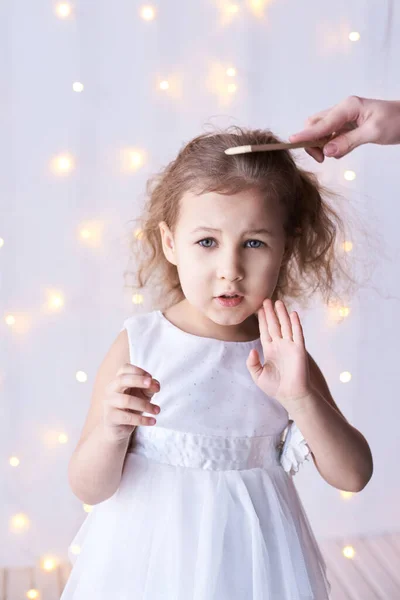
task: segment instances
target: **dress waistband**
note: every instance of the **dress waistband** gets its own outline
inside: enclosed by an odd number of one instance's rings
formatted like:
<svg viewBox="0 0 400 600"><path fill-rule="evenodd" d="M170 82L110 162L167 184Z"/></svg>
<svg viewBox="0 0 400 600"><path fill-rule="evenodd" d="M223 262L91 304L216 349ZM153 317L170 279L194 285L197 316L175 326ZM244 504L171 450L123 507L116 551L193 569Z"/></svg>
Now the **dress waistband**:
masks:
<svg viewBox="0 0 400 600"><path fill-rule="evenodd" d="M281 434L249 437L234 437L212 436L179 431L156 426L154 427L137 427L132 436L131 444L128 448L128 453L141 455L157 462L176 466L196 468L211 470L241 470L259 467L268 468L280 466L280 444Z"/></svg>

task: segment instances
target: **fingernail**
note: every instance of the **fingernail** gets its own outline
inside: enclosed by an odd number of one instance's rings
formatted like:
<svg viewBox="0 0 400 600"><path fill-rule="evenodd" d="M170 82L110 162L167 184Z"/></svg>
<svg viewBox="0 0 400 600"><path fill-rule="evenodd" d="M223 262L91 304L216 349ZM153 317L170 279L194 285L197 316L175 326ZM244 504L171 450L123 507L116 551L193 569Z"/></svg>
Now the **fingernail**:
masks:
<svg viewBox="0 0 400 600"><path fill-rule="evenodd" d="M336 144L332 143L329 143L324 147L323 152L325 155L330 156L335 155L338 151L338 147Z"/></svg>

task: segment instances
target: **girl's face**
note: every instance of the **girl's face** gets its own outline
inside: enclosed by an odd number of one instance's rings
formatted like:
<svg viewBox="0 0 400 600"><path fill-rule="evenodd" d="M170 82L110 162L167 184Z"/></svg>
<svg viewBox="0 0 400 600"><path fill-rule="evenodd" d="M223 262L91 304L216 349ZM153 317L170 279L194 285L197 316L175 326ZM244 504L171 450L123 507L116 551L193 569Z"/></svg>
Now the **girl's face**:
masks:
<svg viewBox="0 0 400 600"><path fill-rule="evenodd" d="M204 317L221 326L234 326L242 323L257 312L265 298L270 298L276 286L285 249L285 233L283 227L283 209L275 199L264 200L259 191L252 189L228 196L212 192L197 196L192 193L186 193L181 200L181 211L174 237L165 222L159 223L165 257L177 267L183 293L193 309L192 314ZM226 291L243 295L242 301L235 307L225 307L215 299Z"/></svg>

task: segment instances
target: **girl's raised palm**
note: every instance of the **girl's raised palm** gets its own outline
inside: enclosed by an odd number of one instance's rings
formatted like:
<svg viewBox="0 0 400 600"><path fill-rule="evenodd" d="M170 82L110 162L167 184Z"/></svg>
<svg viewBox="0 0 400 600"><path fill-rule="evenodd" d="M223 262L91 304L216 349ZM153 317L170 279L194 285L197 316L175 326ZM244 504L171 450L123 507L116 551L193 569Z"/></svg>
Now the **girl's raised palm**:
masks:
<svg viewBox="0 0 400 600"><path fill-rule="evenodd" d="M264 358L264 365L261 364L259 355L256 349L252 349L246 363L253 380L260 389L270 396L278 400L284 407L288 409L290 402L305 396L309 394L311 389L308 359L301 323L297 313L293 311L289 317L285 304L280 300L275 303L275 311L271 299L266 299L258 312L259 326Z"/></svg>

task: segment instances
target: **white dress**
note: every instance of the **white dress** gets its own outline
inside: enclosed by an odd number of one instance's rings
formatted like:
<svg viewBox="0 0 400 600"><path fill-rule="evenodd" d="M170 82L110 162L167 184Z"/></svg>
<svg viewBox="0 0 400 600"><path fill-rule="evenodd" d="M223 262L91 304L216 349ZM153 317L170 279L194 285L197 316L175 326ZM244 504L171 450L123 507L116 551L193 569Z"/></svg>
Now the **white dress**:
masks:
<svg viewBox="0 0 400 600"><path fill-rule="evenodd" d="M160 310L127 318L124 325L128 333L131 363L144 369L161 382L161 391L152 398L161 408L156 425L136 428L131 438L119 488L112 497L94 506L73 539L68 553L72 570L60 600L326 600L331 587L326 574L326 566L292 479L301 462L311 454L302 435L279 402L263 393L253 382L245 363L251 348L255 347L264 359L260 339L247 342L229 342L188 334L169 322ZM72 545L81 547L78 555L71 553ZM284 450L278 444L286 432Z"/></svg>

